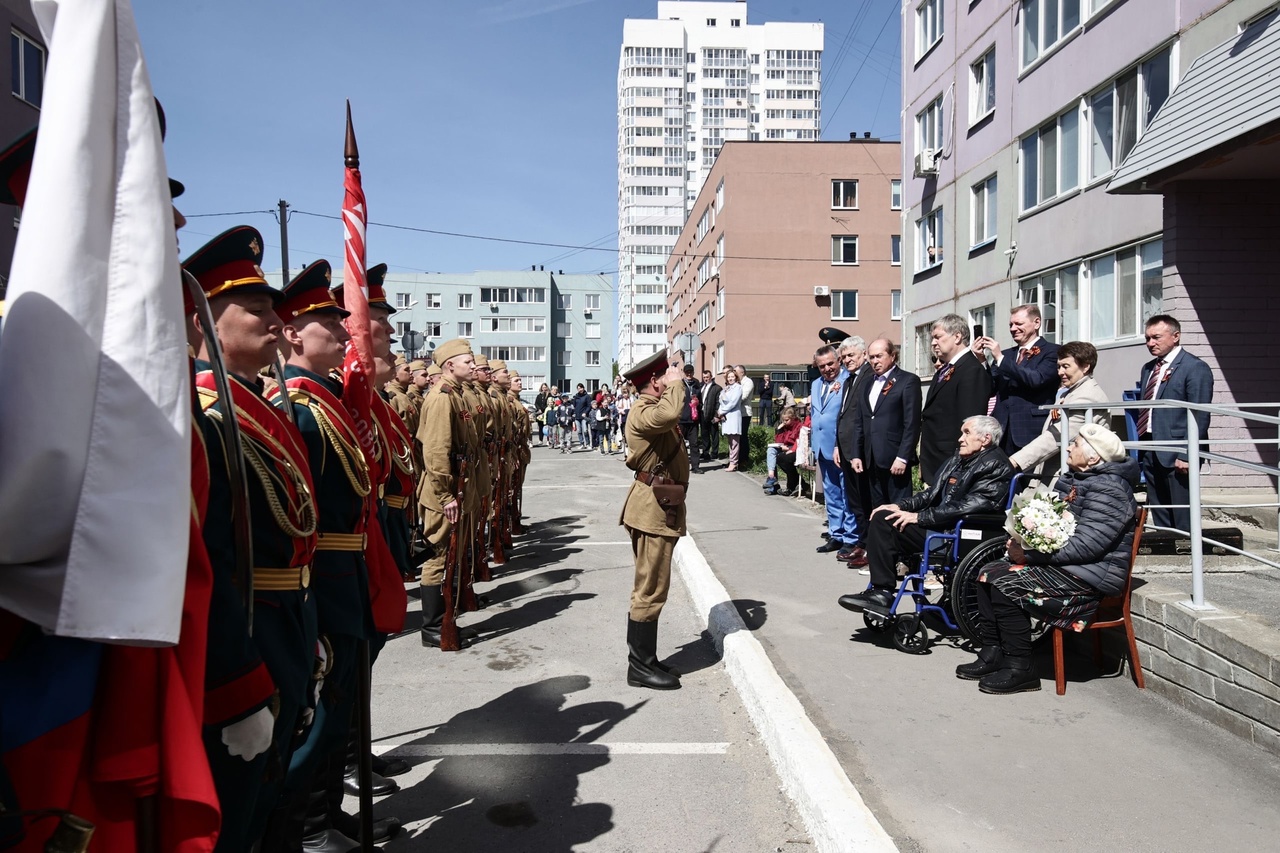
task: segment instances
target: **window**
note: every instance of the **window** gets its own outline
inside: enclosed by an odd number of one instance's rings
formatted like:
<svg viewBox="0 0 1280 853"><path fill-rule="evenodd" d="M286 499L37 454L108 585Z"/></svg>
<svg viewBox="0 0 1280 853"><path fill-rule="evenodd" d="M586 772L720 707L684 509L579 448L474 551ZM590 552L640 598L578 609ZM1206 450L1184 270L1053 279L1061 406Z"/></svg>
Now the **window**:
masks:
<svg viewBox="0 0 1280 853"><path fill-rule="evenodd" d="M902 210L902 183L901 179L891 179L891 210Z"/></svg>
<svg viewBox="0 0 1280 853"><path fill-rule="evenodd" d="M733 18L731 21L731 27L741 27L741 19Z"/></svg>
<svg viewBox="0 0 1280 853"><path fill-rule="evenodd" d="M537 362L546 362L546 346L522 346L496 345L481 347L481 353L488 359L498 359L506 361Z"/></svg>
<svg viewBox="0 0 1280 853"><path fill-rule="evenodd" d="M723 319L725 316L725 293L722 288L718 288L716 292L716 315L717 319Z"/></svg>
<svg viewBox="0 0 1280 853"><path fill-rule="evenodd" d="M558 293L558 303L557 307L562 310L572 310L572 294L568 293Z"/></svg>
<svg viewBox="0 0 1280 853"><path fill-rule="evenodd" d="M917 269L924 270L940 265L943 261L943 209L938 208L922 217L916 224L917 242Z"/></svg>
<svg viewBox="0 0 1280 853"><path fill-rule="evenodd" d="M997 176L993 175L972 187L971 220L971 246L976 248L993 242L997 235Z"/></svg>
<svg viewBox="0 0 1280 853"><path fill-rule="evenodd" d="M705 331L710 325L711 308L710 303L706 303L699 308L697 315L697 325L699 333Z"/></svg>
<svg viewBox="0 0 1280 853"><path fill-rule="evenodd" d="M556 324L556 334L558 338L565 339L570 339L572 336L572 324L568 322L561 322Z"/></svg>
<svg viewBox="0 0 1280 853"><path fill-rule="evenodd" d="M481 330L487 332L536 333L545 333L545 319L541 317L520 316L506 317L482 317Z"/></svg>
<svg viewBox="0 0 1280 853"><path fill-rule="evenodd" d="M1055 341L1084 340L1100 343L1136 339L1142 335L1145 318L1161 312L1163 305L1163 244L1161 238L1091 258L1019 281L1019 301L1040 305L1044 320L1043 333Z"/></svg>
<svg viewBox="0 0 1280 853"><path fill-rule="evenodd" d="M1037 60L1059 42L1074 32L1081 22L1080 10L1081 0L1022 0L1020 22L1022 32L1021 49L1021 67L1025 68Z"/></svg>
<svg viewBox="0 0 1280 853"><path fill-rule="evenodd" d="M917 138L917 150L931 149L937 151L943 148L943 97L940 96L916 116Z"/></svg>
<svg viewBox="0 0 1280 853"><path fill-rule="evenodd" d="M572 367L572 352L566 351L562 351L556 353L556 362L558 367Z"/></svg>
<svg viewBox="0 0 1280 853"><path fill-rule="evenodd" d="M1022 186L1021 210L1026 211L1076 189L1079 185L1080 142L1079 137L1079 111L1077 105L1068 110L1022 139L1021 146L1020 167Z"/></svg>
<svg viewBox="0 0 1280 853"><path fill-rule="evenodd" d="M725 238L722 234L717 241L715 256L714 274L718 275L725 256Z"/></svg>
<svg viewBox="0 0 1280 853"><path fill-rule="evenodd" d="M38 109L42 102L45 62L45 49L14 29L11 33L11 60L12 94Z"/></svg>
<svg viewBox="0 0 1280 853"><path fill-rule="evenodd" d="M901 265L901 235L891 235L891 265L897 266Z"/></svg>
<svg viewBox="0 0 1280 853"><path fill-rule="evenodd" d="M442 337L442 322L428 322L424 324L424 335L428 338L438 338Z"/></svg>
<svg viewBox="0 0 1280 853"><path fill-rule="evenodd" d="M599 311L601 306L600 294L584 294L584 310L589 311Z"/></svg>
<svg viewBox="0 0 1280 853"><path fill-rule="evenodd" d="M975 124L995 111L995 54L994 47L989 50L976 62L970 66L970 123Z"/></svg>
<svg viewBox="0 0 1280 853"><path fill-rule="evenodd" d="M902 290L896 289L891 291L891 320L902 320Z"/></svg>
<svg viewBox="0 0 1280 853"><path fill-rule="evenodd" d="M535 303L540 304L546 302L546 288L525 287L521 288L505 288L482 287L480 291L480 299L481 303L499 304L522 303Z"/></svg>
<svg viewBox="0 0 1280 853"><path fill-rule="evenodd" d="M442 306L441 294L437 293L426 293L423 298L424 306L428 309L440 309Z"/></svg>
<svg viewBox="0 0 1280 853"><path fill-rule="evenodd" d="M833 235L832 240L832 265L853 265L858 263L857 236L851 235Z"/></svg>
<svg viewBox="0 0 1280 853"><path fill-rule="evenodd" d="M921 57L931 49L943 36L943 0L923 0L916 9L916 55L917 59Z"/></svg>
<svg viewBox="0 0 1280 853"><path fill-rule="evenodd" d="M469 293L460 293L458 296L458 308L464 310L471 310L473 307L473 294Z"/></svg>
<svg viewBox="0 0 1280 853"><path fill-rule="evenodd" d="M585 323L585 337L588 339L599 339L601 336L601 324L597 323Z"/></svg>
<svg viewBox="0 0 1280 853"><path fill-rule="evenodd" d="M923 378L931 377L934 373L933 364L933 356L931 348L931 337L932 327L931 322L915 327L915 372Z"/></svg>
<svg viewBox="0 0 1280 853"><path fill-rule="evenodd" d="M600 366L601 362L600 358L601 352L597 350L596 351L588 350L585 352L586 360L586 366Z"/></svg>
<svg viewBox="0 0 1280 853"><path fill-rule="evenodd" d="M993 335L995 331L995 304L990 304L976 309L971 309L968 313L971 332L974 326L981 326L983 331L984 335Z"/></svg>
<svg viewBox="0 0 1280 853"><path fill-rule="evenodd" d="M714 369L717 374L726 368L725 348L724 343L719 343L715 350Z"/></svg>
<svg viewBox="0 0 1280 853"><path fill-rule="evenodd" d="M706 21L706 27L715 27L717 22L716 18L707 18Z"/></svg>
<svg viewBox="0 0 1280 853"><path fill-rule="evenodd" d="M457 336L460 338L473 338L473 323L470 321L459 321L457 325Z"/></svg>
<svg viewBox="0 0 1280 853"><path fill-rule="evenodd" d="M1107 176L1124 160L1170 93L1172 48L1165 48L1156 55L1132 68L1114 80L1104 89L1090 96L1088 106L1089 128L1089 175L1091 181Z"/></svg>
<svg viewBox="0 0 1280 853"><path fill-rule="evenodd" d="M398 309L406 309L410 307L410 293L397 292L395 296L395 307Z"/></svg>
<svg viewBox="0 0 1280 853"><path fill-rule="evenodd" d="M857 180L839 180L832 180L832 209L858 209L858 203L857 188L858 184Z"/></svg>
<svg viewBox="0 0 1280 853"><path fill-rule="evenodd" d="M397 338L401 338L410 332L410 321L397 321L395 325Z"/></svg>
<svg viewBox="0 0 1280 853"><path fill-rule="evenodd" d="M723 209L725 198L725 183L722 177L717 187L716 191L714 208L718 212Z"/></svg>
<svg viewBox="0 0 1280 853"><path fill-rule="evenodd" d="M831 320L857 320L858 292L854 290L833 290L831 298Z"/></svg>

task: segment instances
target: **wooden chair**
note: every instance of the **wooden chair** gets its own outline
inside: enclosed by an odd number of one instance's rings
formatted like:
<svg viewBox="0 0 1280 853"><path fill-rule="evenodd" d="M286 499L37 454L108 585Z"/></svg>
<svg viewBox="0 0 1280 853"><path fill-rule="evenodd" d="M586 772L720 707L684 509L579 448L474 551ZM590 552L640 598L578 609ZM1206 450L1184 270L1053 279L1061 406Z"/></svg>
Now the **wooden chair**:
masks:
<svg viewBox="0 0 1280 853"><path fill-rule="evenodd" d="M1130 557L1128 577L1121 594L1104 598L1099 606L1095 620L1084 629L1093 632L1095 664L1101 668L1103 661L1100 629L1123 626L1127 636L1131 673L1138 689L1146 689L1131 618L1131 595L1134 563L1139 552L1147 511L1145 507L1139 507L1136 516L1136 524ZM1052 630L1056 691L1058 695L1064 695L1066 688L1064 661L1064 629L1054 626Z"/></svg>

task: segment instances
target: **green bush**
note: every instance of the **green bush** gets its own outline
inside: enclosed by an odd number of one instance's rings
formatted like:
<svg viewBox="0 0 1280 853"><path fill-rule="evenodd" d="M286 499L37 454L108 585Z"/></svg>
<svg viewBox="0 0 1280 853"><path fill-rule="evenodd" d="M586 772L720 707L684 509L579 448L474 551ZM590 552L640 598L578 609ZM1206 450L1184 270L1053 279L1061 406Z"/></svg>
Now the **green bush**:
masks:
<svg viewBox="0 0 1280 853"><path fill-rule="evenodd" d="M775 432L773 428L753 423L749 431L749 467L744 467L739 469L755 473L767 474L766 462L767 446L772 442ZM720 443L720 455L726 459L729 451L727 437L722 435Z"/></svg>

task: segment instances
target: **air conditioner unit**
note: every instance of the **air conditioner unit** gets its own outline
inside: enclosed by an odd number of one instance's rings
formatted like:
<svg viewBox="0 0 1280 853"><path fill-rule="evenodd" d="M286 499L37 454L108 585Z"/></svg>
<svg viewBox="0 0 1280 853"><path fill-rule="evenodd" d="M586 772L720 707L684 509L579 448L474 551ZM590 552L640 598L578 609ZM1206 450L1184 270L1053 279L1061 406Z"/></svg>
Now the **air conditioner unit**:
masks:
<svg viewBox="0 0 1280 853"><path fill-rule="evenodd" d="M813 295L816 297L826 297L830 296L830 288L827 286L814 286L813 291Z"/></svg>
<svg viewBox="0 0 1280 853"><path fill-rule="evenodd" d="M938 164L941 152L937 149L926 148L921 150L915 157L915 166L914 173L916 177L930 176L938 174Z"/></svg>
<svg viewBox="0 0 1280 853"><path fill-rule="evenodd" d="M497 310L498 306L498 302L490 302L488 307L492 310Z"/></svg>
<svg viewBox="0 0 1280 853"><path fill-rule="evenodd" d="M592 317L593 313L591 309L584 309L583 314L586 319Z"/></svg>

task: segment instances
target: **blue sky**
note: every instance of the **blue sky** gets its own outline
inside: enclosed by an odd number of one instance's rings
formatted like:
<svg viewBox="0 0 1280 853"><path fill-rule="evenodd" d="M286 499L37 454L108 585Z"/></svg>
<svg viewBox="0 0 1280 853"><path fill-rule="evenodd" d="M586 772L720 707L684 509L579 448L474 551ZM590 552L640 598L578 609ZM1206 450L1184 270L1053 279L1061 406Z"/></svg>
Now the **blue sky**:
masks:
<svg viewBox="0 0 1280 853"><path fill-rule="evenodd" d="M573 246L616 246L616 73L624 18L655 18L657 0L365 0L356 3L333 0L133 0L154 89L165 105L169 127L166 149L171 174L188 186L179 206L191 219L181 238L184 256L224 229L244 222L264 232L268 269L279 268L279 226L269 214L202 215L273 209L282 197L295 209L289 225L291 270L322 256L341 264L341 224L303 212L337 215L341 200L344 99L351 98L371 222ZM748 22L822 20L825 24L823 139L844 139L852 129L896 139L900 105L898 0L750 0ZM519 269L538 262L568 272L613 272L615 254L451 237L370 225L369 263L386 262L396 271L467 272L479 269Z"/></svg>

